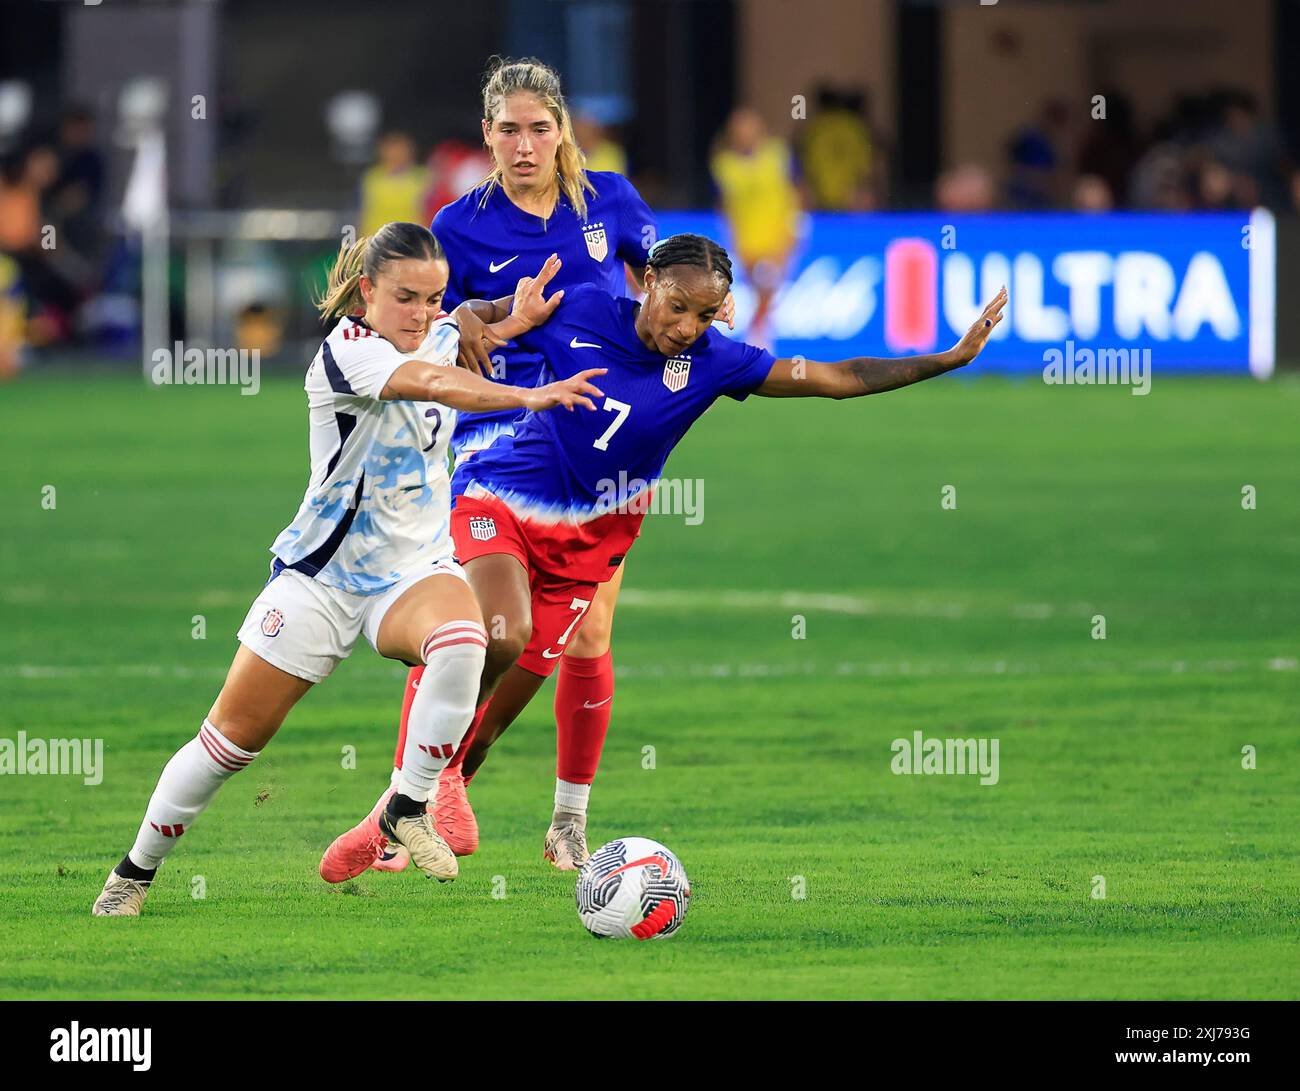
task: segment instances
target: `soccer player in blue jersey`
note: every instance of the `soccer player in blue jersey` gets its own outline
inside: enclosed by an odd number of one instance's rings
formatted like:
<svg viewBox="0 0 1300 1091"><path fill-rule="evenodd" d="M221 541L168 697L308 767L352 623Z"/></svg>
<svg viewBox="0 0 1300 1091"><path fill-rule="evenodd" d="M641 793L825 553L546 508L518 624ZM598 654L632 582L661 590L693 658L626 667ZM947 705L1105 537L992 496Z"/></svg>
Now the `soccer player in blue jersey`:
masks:
<svg viewBox="0 0 1300 1091"><path fill-rule="evenodd" d="M545 360L544 377L564 378L594 366L603 367L597 413L527 414L510 434L455 469L452 532L458 559L471 577L490 631L475 733L463 765L471 778L520 705L517 693L539 689L603 584L616 572L639 532L646 490L660 475L668 455L696 420L721 396L819 397L839 400L893 390L963 367L981 351L1008 302L1004 287L955 346L941 353L894 359L855 358L833 363L775 358L766 350L732 340L710 328L731 288L731 262L724 248L703 236L683 234L659 242L649 255L644 304L589 286L570 289L548 320L517 339ZM561 868L579 867L587 856L584 822L549 832L544 851ZM352 852L356 875L368 865L366 843L375 833L363 823L337 840L331 851ZM506 318L508 300L464 304L490 323ZM504 677L515 685L506 714L490 715Z"/></svg>
<svg viewBox="0 0 1300 1091"><path fill-rule="evenodd" d="M451 273L446 298L449 311L466 300L510 297L520 276L540 269L552 254L561 260L551 289L564 290L590 283L615 296L625 296L629 276L640 286L649 247L658 235L655 217L630 182L617 173L585 170L556 72L537 61L498 61L490 67L483 90L482 134L496 166L482 185L439 211L431 227L450 257ZM557 756L554 825L560 827L583 818L610 721L615 690L610 631L623 572L621 567L599 588L580 628L569 635L560 662L555 697ZM544 361L532 346L485 337L471 312L462 316L462 362L500 381L526 387L537 382ZM468 738L442 775L433 808L438 829L460 856L476 851L479 833L460 770ZM520 413L501 411L459 415L451 446L459 466L489 446L499 436L512 434ZM492 733L497 715L515 716L536 690L525 678L523 687L504 682L485 729ZM415 667L407 679L403 719L418 690L422 668ZM399 870L407 863L400 849L375 861L380 870Z"/></svg>

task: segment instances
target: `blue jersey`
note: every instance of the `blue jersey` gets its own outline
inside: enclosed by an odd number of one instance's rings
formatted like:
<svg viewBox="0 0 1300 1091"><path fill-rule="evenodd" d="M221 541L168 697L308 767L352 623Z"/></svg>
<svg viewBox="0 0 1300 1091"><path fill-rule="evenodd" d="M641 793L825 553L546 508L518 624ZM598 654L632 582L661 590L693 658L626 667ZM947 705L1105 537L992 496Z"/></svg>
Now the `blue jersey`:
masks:
<svg viewBox="0 0 1300 1091"><path fill-rule="evenodd" d="M430 227L449 256L450 278L443 305L448 312L467 299L494 299L512 295L520 276L535 275L553 252L562 258L563 266L548 288L552 291L591 283L618 297L627 295L624 263L643 267L657 231L655 218L630 182L614 172L587 172L596 193L587 193L587 215L582 218L562 194L549 221L523 211L496 184L483 204L486 183L438 211ZM460 413L451 445L457 458L487 446L501 433L510 431L520 415L515 409L485 413ZM524 388L536 386L541 363L539 354L516 341L494 351L494 379Z"/></svg>
<svg viewBox="0 0 1300 1091"><path fill-rule="evenodd" d="M599 521L599 530L573 536L569 578L607 579L609 558L589 560L580 555L601 544L610 557L619 558L635 537L646 506L634 499L652 488L675 444L720 395L743 400L766 380L775 361L769 351L735 341L711 328L684 353L670 358L644 345L634 330L638 302L588 286L571 289L548 322L518 338L521 345L545 359L541 382L567 378L592 366L609 369L592 381L604 394L594 411L556 409L524 415L513 431L456 468L452 481L452 496L496 496L523 522L543 529L562 523L579 530Z"/></svg>

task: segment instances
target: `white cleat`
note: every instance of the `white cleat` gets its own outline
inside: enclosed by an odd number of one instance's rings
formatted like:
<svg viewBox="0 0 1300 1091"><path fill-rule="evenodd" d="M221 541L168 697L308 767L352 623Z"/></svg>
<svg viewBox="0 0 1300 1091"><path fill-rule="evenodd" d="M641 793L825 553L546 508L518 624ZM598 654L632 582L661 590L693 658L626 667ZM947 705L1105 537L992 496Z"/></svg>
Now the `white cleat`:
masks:
<svg viewBox="0 0 1300 1091"><path fill-rule="evenodd" d="M379 816L379 827L384 836L406 848L410 855L411 862L427 876L442 882L453 880L458 876L458 865L456 857L448 844L437 832L431 815L426 812L411 816L405 816L394 820L386 810Z"/></svg>
<svg viewBox="0 0 1300 1091"><path fill-rule="evenodd" d="M110 872L103 889L93 905L92 914L96 916L138 916L149 889L149 884L121 876L115 870Z"/></svg>
<svg viewBox="0 0 1300 1091"><path fill-rule="evenodd" d="M550 860L558 870L578 870L589 858L585 829L586 816L558 811L553 815L552 823L547 832L544 844L544 858Z"/></svg>

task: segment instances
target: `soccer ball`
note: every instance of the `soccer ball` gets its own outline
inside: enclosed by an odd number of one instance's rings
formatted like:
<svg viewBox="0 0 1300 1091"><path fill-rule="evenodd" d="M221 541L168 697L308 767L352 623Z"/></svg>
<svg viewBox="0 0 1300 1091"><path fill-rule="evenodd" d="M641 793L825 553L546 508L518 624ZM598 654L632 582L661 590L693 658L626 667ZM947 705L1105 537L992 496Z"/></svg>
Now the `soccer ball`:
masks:
<svg viewBox="0 0 1300 1091"><path fill-rule="evenodd" d="M576 901L579 918L586 929L597 938L635 938L641 940L666 937L678 929L687 911L690 893L688 879L680 862L665 846L648 838L628 837L609 842L591 855L579 873L576 890Z"/></svg>

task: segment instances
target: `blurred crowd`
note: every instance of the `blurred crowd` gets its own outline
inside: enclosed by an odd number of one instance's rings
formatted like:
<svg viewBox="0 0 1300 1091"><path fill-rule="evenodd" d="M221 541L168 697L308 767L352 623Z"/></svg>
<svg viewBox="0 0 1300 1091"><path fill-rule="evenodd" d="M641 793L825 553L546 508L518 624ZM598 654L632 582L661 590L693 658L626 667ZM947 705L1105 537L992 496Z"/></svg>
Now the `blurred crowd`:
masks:
<svg viewBox="0 0 1300 1091"><path fill-rule="evenodd" d="M105 162L96 140L93 117L88 110L75 106L64 113L56 134L19 141L0 156L0 379L12 374L17 366L17 344L20 337L37 346L66 339L73 332L79 306L95 291L101 281L107 238L103 213Z"/></svg>
<svg viewBox="0 0 1300 1091"><path fill-rule="evenodd" d="M1277 130L1249 93L1225 88L1179 98L1167 114L1143 132L1126 97L1109 91L1089 114L1058 101L1047 102L1006 142L1000 166L961 162L939 175L927 200L911 193L907 202L952 211L1059 209L1099 212L1115 209L1190 210L1248 208L1300 209L1300 174ZM0 150L0 379L15 373L20 341L35 346L58 344L85 332L104 299L130 298L138 271L130 244L116 232L116 209L106 207L104 152L88 109L67 109L55 133L18 140ZM728 221L730 245L755 291L756 307L750 334L761 342L768 308L785 275L803 211L866 212L905 205L890 188L893 151L873 122L870 101L863 89L821 86L795 121L781 124L794 138L782 137L753 107L737 107L715 139L708 167L716 204ZM357 198L361 231L368 233L392 219L429 223L438 209L479 184L492 167L485 148L468 135L444 138L424 154L411 134L389 130L375 141L373 162L360 174ZM629 157L615 130L579 113L574 118L575 135L593 169L629 173ZM653 205L665 203L662 180L638 176L632 161L632 177Z"/></svg>
<svg viewBox="0 0 1300 1091"><path fill-rule="evenodd" d="M1058 100L1045 103L1035 117L1016 132L1005 149L1004 177L1000 180L982 165L964 163L944 172L935 182L935 207L955 211L1063 208L1089 213L1121 209L1174 211L1247 209L1262 205L1278 211L1300 210L1300 172L1274 124L1263 115L1253 95L1237 88L1221 88L1181 98L1146 131L1139 130L1130 101L1118 92L1107 92L1085 116Z"/></svg>

